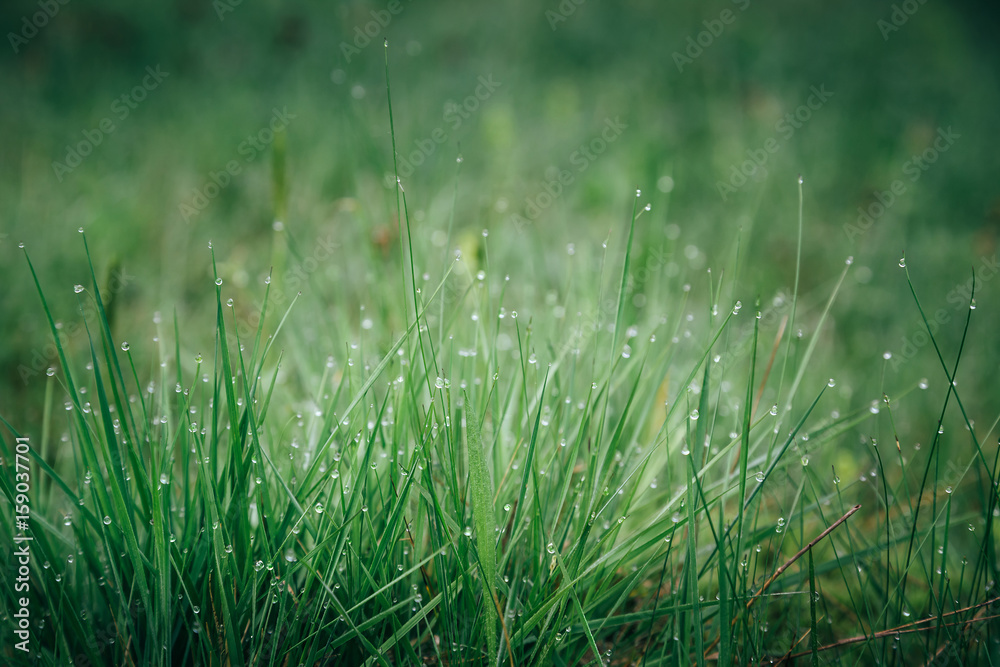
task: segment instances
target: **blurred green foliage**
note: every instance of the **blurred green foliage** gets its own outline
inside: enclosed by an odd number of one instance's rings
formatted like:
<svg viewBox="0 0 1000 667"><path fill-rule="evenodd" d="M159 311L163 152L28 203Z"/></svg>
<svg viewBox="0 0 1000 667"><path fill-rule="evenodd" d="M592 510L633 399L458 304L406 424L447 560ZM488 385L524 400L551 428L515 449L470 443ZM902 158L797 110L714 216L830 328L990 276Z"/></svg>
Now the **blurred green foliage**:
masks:
<svg viewBox="0 0 1000 667"><path fill-rule="evenodd" d="M900 353L920 325L897 263L904 250L926 306L950 315L940 332L945 351L954 354L965 305L952 297L976 266L996 256L1000 211L994 126L1000 95L997 86L996 11L983 3L925 3L894 32L879 26L894 13L892 3L598 2L419 3L345 2L173 2L136 5L118 0L69 0L28 40L26 27L45 2L4 3L0 17L10 47L0 51L0 281L1 387L28 419L37 419L39 382L49 364L43 322L17 242L26 242L57 312L73 318L74 286L87 278L77 228L84 227L114 298L118 338L151 335L151 312L176 313L181 322L211 321L212 307L207 242L213 239L227 281L256 299L270 266L290 271L325 244L335 247L299 287L279 274L278 289L307 291L304 336L322 341L315 360L344 345L338 334L314 329L319 307L381 309L397 295L398 252L382 39L388 39L396 133L402 159L420 152L422 163L403 182L413 215L418 268L436 274L457 180L456 228L467 234L489 228L491 265L519 277L524 303L565 289L567 245L596 247L609 235L618 243L633 191L641 187L652 207L637 230L637 265L675 273L707 298L706 267L724 264L740 245L739 294L746 304L789 291L794 272L798 174L805 178L804 322L813 321L847 256L855 266L834 313L834 332L819 356L859 382L887 372L889 388L940 371L930 346L919 350L916 363L884 365L882 351ZM976 370L996 368L1000 357L991 335L1000 319L996 282L983 282L968 348ZM275 233L271 145L260 137L276 111L287 110L287 218ZM960 136L915 182L903 170L947 127ZM778 147L745 183L722 200L719 185L772 139ZM907 187L863 234L844 230L900 178ZM574 162L573 154L599 136L609 118L628 127L593 161ZM557 184L561 170L574 176L521 234L511 220ZM812 86L833 92L791 135L777 124L807 103ZM967 394L988 405L998 397L992 374L975 372ZM88 140L93 150L68 172L53 167ZM148 67L168 73L137 102ZM470 110L481 76L500 83ZM181 205L198 201L199 192L208 202L186 217ZM649 258L666 246L673 253L662 267ZM209 198L213 175L227 183ZM234 160L240 173L219 177ZM630 308L656 309L654 300Z"/></svg>

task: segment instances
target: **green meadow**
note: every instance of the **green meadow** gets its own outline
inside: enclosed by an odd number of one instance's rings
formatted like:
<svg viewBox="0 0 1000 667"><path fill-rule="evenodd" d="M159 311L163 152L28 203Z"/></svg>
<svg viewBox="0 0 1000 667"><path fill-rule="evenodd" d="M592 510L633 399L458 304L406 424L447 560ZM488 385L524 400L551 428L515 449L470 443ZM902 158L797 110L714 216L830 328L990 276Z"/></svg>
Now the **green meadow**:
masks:
<svg viewBox="0 0 1000 667"><path fill-rule="evenodd" d="M114 0L39 1L0 8L6 45L0 51L0 506L0 663L15 665L720 665L724 664L947 665L1000 663L997 522L1000 512L999 280L996 9L983 3L792 3L521 2L166 3L145 9Z"/></svg>

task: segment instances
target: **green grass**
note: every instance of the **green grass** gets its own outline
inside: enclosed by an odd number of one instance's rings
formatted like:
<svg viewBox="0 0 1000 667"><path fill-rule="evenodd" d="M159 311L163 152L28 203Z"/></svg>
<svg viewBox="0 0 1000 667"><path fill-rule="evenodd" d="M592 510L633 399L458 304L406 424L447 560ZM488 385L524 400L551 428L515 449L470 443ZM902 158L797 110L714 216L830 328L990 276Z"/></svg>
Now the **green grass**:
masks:
<svg viewBox="0 0 1000 667"><path fill-rule="evenodd" d="M13 285L2 356L33 369L1 405L0 532L14 535L16 436L31 442L31 655L12 647L18 598L9 575L0 590L4 664L225 665L661 665L746 664L791 659L812 664L997 664L997 429L993 284L977 285L978 308L948 291L966 282L970 253L922 220L975 208L940 184L983 181L991 171L974 134L988 108L958 95L909 119L911 135L955 117L968 136L857 245L843 242L841 224L854 219L854 200L891 182L915 141L909 134L876 151L870 130L837 120L874 104L847 70L830 75L845 112L830 106L777 155L769 176L722 205L712 185L746 147L760 146L773 126L773 107L793 107L823 72L769 70L767 49L749 49L748 74L771 92L739 103L710 74L770 25L759 12L674 86L634 96L661 47L636 36L643 61L610 62L582 83L569 73L540 84L513 68L498 74L505 87L412 178L400 177L397 158L440 123L438 100L465 95L484 62L423 76L421 62L383 67L375 45L348 75L368 93L330 118L331 92L295 93L296 69L280 94L300 116L193 225L117 232L116 219L170 220L178 202L231 156L259 99L239 86L198 124L169 115L201 94L163 91L164 107L135 117L61 189L21 199L9 234L28 234L28 220L57 209L61 226L28 240L0 269ZM580 143L624 107L631 127L536 223L518 232L508 220ZM583 9L536 52L568 68L557 52L603 19ZM27 146L21 176L29 194L47 168L47 137ZM955 35L944 29L934 43L906 46L914 33L892 36L901 53L935 53ZM897 369L900 336L926 331L927 344ZM963 71L949 86L978 80L964 50L940 66ZM132 172L123 146L147 138L151 159ZM675 15L683 36L704 17L690 8ZM859 26L866 9L851 4L837 20ZM873 113L873 125L895 122L892 109ZM391 74L393 98L373 101ZM656 187L665 173L676 179L674 191ZM805 30L782 40L826 38Z"/></svg>
<svg viewBox="0 0 1000 667"><path fill-rule="evenodd" d="M632 306L637 229L645 213L640 192L604 247L576 248L600 270L564 276L563 313L527 298L490 251L491 236L472 237L473 257L435 256L413 247L404 192L400 192L403 228L396 298L380 304L377 327L336 306L321 321L350 341L317 365L295 309L274 309L271 277L257 285L256 327L247 329L249 307L234 301L208 250L202 259L214 267L216 316L201 323L155 320L152 341L128 345L112 334L95 270L76 298L94 306L82 354L72 359L58 342L60 370L47 378L44 436L33 444L33 661L39 664L421 664L743 664L793 655L832 664L948 660L983 663L995 655L997 462L993 427L974 426L961 398L961 351L934 347L940 367L927 385L897 387L878 404L837 411L836 383L812 361L851 264L830 288L825 306L804 313L794 291L786 323L762 335L758 308L734 299L740 245L700 289L656 276L643 287L665 305L655 315ZM893 438L915 395L934 392L948 428L927 434L922 447ZM59 324L45 297L48 282L29 264L52 337L60 342ZM801 317L814 321L810 338L791 336ZM290 262L302 262L304 249L289 242ZM3 496L13 504L13 482L3 477ZM515 289L531 316L518 315ZM14 609L13 591L5 587L5 608ZM845 449L856 465L839 470ZM23 660L6 645L6 660ZM960 457L943 458L944 443ZM3 423L17 437L12 414ZM3 530L15 531L7 510Z"/></svg>

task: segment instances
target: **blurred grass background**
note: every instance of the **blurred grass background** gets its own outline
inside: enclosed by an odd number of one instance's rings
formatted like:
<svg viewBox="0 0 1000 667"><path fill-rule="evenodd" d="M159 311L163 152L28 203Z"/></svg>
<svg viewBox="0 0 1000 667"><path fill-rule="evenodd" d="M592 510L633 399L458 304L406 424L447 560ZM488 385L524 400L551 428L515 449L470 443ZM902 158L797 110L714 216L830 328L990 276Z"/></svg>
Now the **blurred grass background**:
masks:
<svg viewBox="0 0 1000 667"><path fill-rule="evenodd" d="M566 290L567 263L577 261L574 277L586 276L587 259L609 234L618 244L634 189L640 186L653 207L637 228L637 264L692 286L707 299L706 267L724 265L742 247L738 295L746 303L790 292L795 264L798 174L806 179L801 322L814 321L848 255L855 264L835 309L833 331L814 366L837 369L843 399L863 402L940 371L930 345L918 350L915 363L885 364L883 351L900 351L921 325L897 263L904 250L926 308L950 314L940 333L947 359L956 350L966 306L948 296L997 251L1000 205L995 125L1000 102L997 11L985 3L926 2L899 29L884 36L877 21L891 19L893 3L627 2L402 3L362 49L354 36L389 6L381 2L170 2L141 7L118 0L70 0L28 42L14 45L39 3L4 2L0 16L8 44L0 52L0 305L0 388L9 412L37 424L45 369L57 363L18 243L27 244L57 314L73 319L74 283L86 283L86 266L77 228L86 229L100 271L110 280L116 337L137 340L153 337L152 312L185 324L207 323L184 343L209 349L214 307L207 244L212 239L230 289L245 290L248 313L273 263L287 301L301 288L305 302L295 321L302 358L319 363L357 334L364 306L387 337L402 324L389 319L399 265L382 39L388 39L397 141L404 158L441 128L446 138L404 182L413 219L419 270L440 275L449 217L456 188L455 239L474 238L488 228L490 265L513 277L511 304L536 315ZM240 153L241 141L265 128L275 109L287 109L287 214L276 232L271 147L256 154L202 211L186 219L180 207ZM988 280L979 286L963 384L973 412L996 403L998 285ZM780 148L744 186L723 200L716 185L773 136ZM511 221L565 168L575 179L522 234ZM905 178L904 165L949 127L961 137L914 183ZM865 233L852 238L844 229L898 178L907 189ZM53 166L108 116L116 127L61 181ZM628 128L580 174L572 154L617 118ZM834 93L790 138L776 132L776 122L806 103L813 85ZM679 69L674 58L726 9L736 17L692 62ZM148 66L169 73L124 119L115 118L115 100L141 83ZM456 127L455 107L475 92L481 76L501 85ZM298 285L281 271L317 259L306 284ZM664 290L630 304L635 309L661 309ZM358 315L331 326L323 311ZM927 426L914 410L915 423L898 425L904 434ZM76 335L69 348L80 349L86 336Z"/></svg>

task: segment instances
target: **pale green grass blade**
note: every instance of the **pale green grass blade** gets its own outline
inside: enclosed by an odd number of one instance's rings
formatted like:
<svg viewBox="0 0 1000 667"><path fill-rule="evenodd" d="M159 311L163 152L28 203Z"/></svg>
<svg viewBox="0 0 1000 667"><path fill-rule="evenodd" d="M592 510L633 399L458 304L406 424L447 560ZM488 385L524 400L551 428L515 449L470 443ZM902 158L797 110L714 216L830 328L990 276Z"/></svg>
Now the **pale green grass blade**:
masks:
<svg viewBox="0 0 1000 667"><path fill-rule="evenodd" d="M483 608L490 664L497 658L497 638L496 631L497 615L496 606L499 602L495 592L496 564L495 512L493 502L493 486L487 464L481 432L481 425L469 397L465 393L467 454L469 463L469 482L473 517L476 528L476 541L483 585Z"/></svg>

